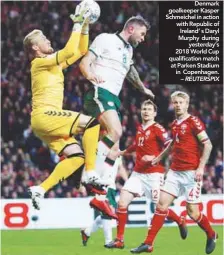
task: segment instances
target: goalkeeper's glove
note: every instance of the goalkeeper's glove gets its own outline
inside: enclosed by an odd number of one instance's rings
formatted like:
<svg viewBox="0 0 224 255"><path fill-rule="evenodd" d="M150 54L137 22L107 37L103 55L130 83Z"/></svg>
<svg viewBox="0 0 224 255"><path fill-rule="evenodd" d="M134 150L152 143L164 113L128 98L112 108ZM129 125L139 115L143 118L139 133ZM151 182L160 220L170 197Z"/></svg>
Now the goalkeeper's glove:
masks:
<svg viewBox="0 0 224 255"><path fill-rule="evenodd" d="M83 25L86 20L87 20L90 15L90 11L88 7L84 8L86 6L78 4L80 5L77 5L75 12L75 14L71 14L70 17L74 23L80 23L78 24Z"/></svg>

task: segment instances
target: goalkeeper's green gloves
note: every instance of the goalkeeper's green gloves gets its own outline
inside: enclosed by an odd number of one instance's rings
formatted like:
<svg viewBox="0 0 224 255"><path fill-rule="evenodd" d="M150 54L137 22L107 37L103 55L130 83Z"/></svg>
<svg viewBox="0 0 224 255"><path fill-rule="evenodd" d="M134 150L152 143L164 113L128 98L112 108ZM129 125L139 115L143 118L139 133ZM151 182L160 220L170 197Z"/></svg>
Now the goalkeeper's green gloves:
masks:
<svg viewBox="0 0 224 255"><path fill-rule="evenodd" d="M75 14L71 14L70 17L74 23L74 25L73 30L77 31L78 29L79 31L81 30L83 34L88 34L89 28L89 24L88 17L90 16L90 12L89 8L84 5L79 5L81 4L77 5L75 12Z"/></svg>

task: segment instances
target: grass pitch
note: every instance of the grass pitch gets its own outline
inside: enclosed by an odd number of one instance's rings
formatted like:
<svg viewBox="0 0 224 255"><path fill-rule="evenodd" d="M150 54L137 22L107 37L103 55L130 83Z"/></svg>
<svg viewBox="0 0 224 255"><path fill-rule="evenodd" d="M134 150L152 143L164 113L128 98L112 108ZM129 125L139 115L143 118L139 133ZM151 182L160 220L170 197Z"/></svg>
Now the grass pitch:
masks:
<svg viewBox="0 0 224 255"><path fill-rule="evenodd" d="M147 228L127 228L125 235L125 248L122 250L116 249L110 250L103 248L104 242L103 234L102 230L92 234L91 238L89 239L87 248L82 246L80 233L78 229L72 230L27 230L9 231L5 230L1 232L2 236L1 254L4 255L102 255L100 254L109 255L131 254L130 249L139 245L144 239L147 232ZM188 227L189 232L187 240L180 240L178 227L167 227L162 229L157 237L153 254L158 255L201 255L205 254L205 247L206 237L202 230L198 227ZM223 254L223 229L220 225L215 228L219 235L216 248L212 255L219 255Z"/></svg>

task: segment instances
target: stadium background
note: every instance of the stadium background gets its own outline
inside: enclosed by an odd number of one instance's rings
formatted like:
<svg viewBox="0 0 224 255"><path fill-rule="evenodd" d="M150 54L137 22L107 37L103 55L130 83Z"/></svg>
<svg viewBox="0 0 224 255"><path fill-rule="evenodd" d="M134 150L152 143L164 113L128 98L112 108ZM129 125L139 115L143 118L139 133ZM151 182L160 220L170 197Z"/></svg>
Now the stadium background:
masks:
<svg viewBox="0 0 224 255"><path fill-rule="evenodd" d="M34 136L30 127L31 98L29 65L23 51L22 41L25 35L33 29L38 28L43 30L52 43L55 50L62 48L65 44L71 31L72 23L68 16L75 10L76 2L43 1L39 2L9 2L1 1L1 86L2 98L1 102L2 110L1 119L2 123L1 142L1 196L3 200L2 211L9 205L13 207L24 207L26 203L24 199L28 198L27 187L38 184L48 176L59 159L39 139ZM191 95L190 112L200 117L206 125L207 131L213 143L213 151L205 171L203 190L203 194L223 194L223 129L223 85L188 86L186 89L179 85L159 85L158 59L159 53L159 7L158 2L133 2L124 1L122 2L100 2L102 13L99 21L91 27L90 34L91 41L101 32L115 32L121 30L126 19L133 15L142 14L151 24L151 31L147 34L145 42L136 49L134 56L135 65L145 85L151 89L156 94L156 102L159 108L157 120L169 130L174 114L169 98L174 89L185 89ZM89 242L90 249L81 246L79 230L37 230L35 225L38 218L33 209L30 209L32 216L27 224L31 224L34 230L24 231L2 231L2 255L41 255L99 254L102 250L103 238L101 233L95 235ZM204 248L204 233L198 228L191 227L188 241L183 242L177 239L173 242L173 237L178 234L177 228L163 228L155 246L158 255L183 255L201 254ZM133 88L126 80L120 96L122 103L122 117L123 135L121 141L121 150L133 142L136 124L140 123L140 103L146 98ZM83 95L90 85L82 76L76 63L65 71L65 93L64 108L77 111L82 111ZM74 187L72 177L68 181L64 181L46 195L50 198L61 198L86 197L85 189L78 190ZM129 250L139 244L145 235L145 228L129 228L126 232L126 248L121 253L130 255ZM130 156L123 159L124 166L128 175L133 170L134 157ZM59 214L63 199L56 199L60 204L60 208L56 207L55 211L48 215L48 220L54 217L58 225L63 216L54 216ZM223 249L222 234L221 227L216 227L220 237L215 254L220 254ZM83 218L71 215L71 221L85 222L84 216L86 211L80 212ZM117 182L118 195L124 181L121 176L117 176ZM46 216L46 212L40 211L42 219ZM103 250L103 254L108 254L112 251ZM80 209L76 206L72 209L76 212ZM80 202L76 198L71 201ZM4 220L7 229L6 218ZM214 198L218 202L223 202ZM61 209L61 214L65 211Z"/></svg>

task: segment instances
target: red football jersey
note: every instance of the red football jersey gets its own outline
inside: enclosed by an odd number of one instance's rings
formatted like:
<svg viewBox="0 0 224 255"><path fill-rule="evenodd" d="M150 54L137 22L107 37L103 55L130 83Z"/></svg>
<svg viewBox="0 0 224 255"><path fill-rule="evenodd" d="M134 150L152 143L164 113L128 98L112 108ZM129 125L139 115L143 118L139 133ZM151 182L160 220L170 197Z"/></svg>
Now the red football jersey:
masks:
<svg viewBox="0 0 224 255"><path fill-rule="evenodd" d="M158 156L166 145L171 139L170 139L166 130L159 124L156 122L149 126L144 128L143 125L138 125L135 140L135 144L127 148L126 152L131 152L136 151L136 161L134 169L134 171L141 173L152 173L156 172L163 173L164 171L164 167L161 163L161 162L155 166L153 166L149 163L144 162L141 160L143 156L147 155L151 155Z"/></svg>
<svg viewBox="0 0 224 255"><path fill-rule="evenodd" d="M185 120L178 122L177 118L172 124L172 134L174 142L171 153L172 159L172 163L170 168L175 171L196 170L199 164L200 159L202 151L200 147L200 142L203 143L209 139L205 131L205 126L199 118L189 115Z"/></svg>

